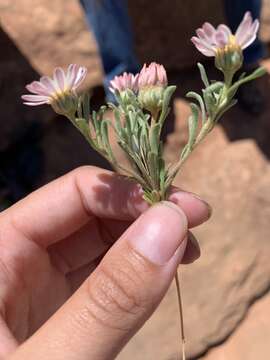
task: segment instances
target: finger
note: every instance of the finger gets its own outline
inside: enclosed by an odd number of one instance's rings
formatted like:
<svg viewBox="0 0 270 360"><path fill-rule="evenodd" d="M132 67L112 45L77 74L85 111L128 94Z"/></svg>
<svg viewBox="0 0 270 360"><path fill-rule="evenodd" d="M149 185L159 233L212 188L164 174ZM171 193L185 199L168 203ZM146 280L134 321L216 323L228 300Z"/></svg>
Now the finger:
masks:
<svg viewBox="0 0 270 360"><path fill-rule="evenodd" d="M200 198L195 194L188 192L182 191L174 187L171 192L169 199L171 201L182 208L186 215L188 220L188 224L189 228L193 228L193 227L197 226L206 221L210 218L212 213L212 209L209 204Z"/></svg>
<svg viewBox="0 0 270 360"><path fill-rule="evenodd" d="M188 234L188 240L186 250L184 256L182 260L182 264L188 264L192 263L200 257L201 253L199 244L195 236L189 231Z"/></svg>
<svg viewBox="0 0 270 360"><path fill-rule="evenodd" d="M0 316L0 359L6 359L9 354L15 351L15 350L18 346L18 343L8 327L5 320L4 320L2 316Z"/></svg>
<svg viewBox="0 0 270 360"><path fill-rule="evenodd" d="M86 224L93 215L97 216L122 220L127 220L134 219L149 206L142 199L140 187L132 181L127 178L108 171L93 167L82 167L56 180L33 193L3 213L0 218L0 226L8 222L26 237L36 242L45 247L70 235Z"/></svg>
<svg viewBox="0 0 270 360"><path fill-rule="evenodd" d="M118 239L131 223L130 221L119 221L107 219L102 221L100 219L93 217L90 221L75 233L63 240L51 245L48 249L49 255L50 253L52 263L65 275L78 269L92 262L105 253L114 242Z"/></svg>
<svg viewBox="0 0 270 360"><path fill-rule="evenodd" d="M125 344L150 316L161 301L169 286L184 255L187 239L187 218L181 209L175 205L167 202L152 207L138 218L108 252L98 267L63 307L31 338L18 349L11 359L36 359L37 353L39 360L51 358L57 360L84 360L113 359Z"/></svg>

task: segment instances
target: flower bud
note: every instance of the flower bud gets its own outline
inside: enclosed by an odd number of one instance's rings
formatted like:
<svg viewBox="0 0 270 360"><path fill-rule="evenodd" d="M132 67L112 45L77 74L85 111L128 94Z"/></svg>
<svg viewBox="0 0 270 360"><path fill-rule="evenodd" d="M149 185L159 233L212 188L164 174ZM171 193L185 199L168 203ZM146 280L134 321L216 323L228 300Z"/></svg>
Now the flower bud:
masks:
<svg viewBox="0 0 270 360"><path fill-rule="evenodd" d="M156 63L152 63L148 66L144 65L140 73L139 78L139 95L138 97L139 101L144 108L152 113L155 113L161 109L163 100L164 90L167 86L168 83L167 78L166 70L163 66Z"/></svg>
<svg viewBox="0 0 270 360"><path fill-rule="evenodd" d="M119 76L115 76L114 79L110 82L111 88L110 86L110 90L116 97L119 96L122 104L126 104L126 105L130 104L133 100L135 95L138 91L138 80L139 74L134 75L131 73L127 73L125 72L124 74Z"/></svg>

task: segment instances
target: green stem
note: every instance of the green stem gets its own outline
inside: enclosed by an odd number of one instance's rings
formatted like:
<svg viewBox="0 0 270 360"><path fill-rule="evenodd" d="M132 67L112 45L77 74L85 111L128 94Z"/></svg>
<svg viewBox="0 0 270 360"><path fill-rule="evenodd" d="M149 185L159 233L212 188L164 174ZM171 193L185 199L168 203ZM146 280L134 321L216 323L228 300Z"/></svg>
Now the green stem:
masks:
<svg viewBox="0 0 270 360"><path fill-rule="evenodd" d="M157 122L159 115L160 110L159 109L155 109L157 110L153 111L151 115L152 115L151 118L151 123L150 127L153 127Z"/></svg>
<svg viewBox="0 0 270 360"><path fill-rule="evenodd" d="M235 72L228 72L224 73L224 78L225 90L229 89L231 86L232 82Z"/></svg>

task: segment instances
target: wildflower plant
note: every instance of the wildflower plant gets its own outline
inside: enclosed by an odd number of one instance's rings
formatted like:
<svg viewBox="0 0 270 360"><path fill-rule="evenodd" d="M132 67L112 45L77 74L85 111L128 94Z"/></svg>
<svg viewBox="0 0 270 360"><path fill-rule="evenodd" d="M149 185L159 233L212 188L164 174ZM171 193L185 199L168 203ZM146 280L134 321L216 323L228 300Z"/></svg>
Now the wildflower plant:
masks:
<svg viewBox="0 0 270 360"><path fill-rule="evenodd" d="M199 145L213 128L223 114L236 104L235 95L240 86L263 75L266 70L259 68L250 75L243 74L236 80L235 75L243 63L243 50L255 40L259 26L258 20L253 21L249 12L247 12L234 35L226 25L219 25L216 30L210 23L205 23L191 40L199 51L205 55L215 57L215 65L223 73L224 81L209 81L203 64L198 65L204 87L201 94L190 91L186 96L195 100L190 104L192 113L188 120L189 132L189 138L176 163L166 165L163 156L163 145L161 139L161 133L165 122L170 110L170 100L177 87L168 85L167 74L163 66L155 63L144 65L140 73L135 75L125 73L120 76L116 76L111 82L110 90L114 93L116 104L110 103L101 107L98 112L91 112L89 95L85 94L78 96L76 90L86 76L86 68L73 64L69 66L66 74L62 68L56 68L52 79L45 76L25 87L34 95L22 95L25 105L33 105L50 104L56 112L67 117L82 134L93 148L111 163L115 170L127 175L142 186L144 197L150 204L166 199L175 176L194 149ZM126 168L119 163L113 151L109 131L110 126L115 133L117 141L129 161L130 167ZM114 122L107 117L108 109L112 110L114 117Z"/></svg>
<svg viewBox="0 0 270 360"><path fill-rule="evenodd" d="M210 81L203 65L199 63L198 66L204 87L201 94L191 91L187 95L191 100L191 114L188 120L189 138L174 164L165 164L163 156L163 144L161 140L162 129L170 111L170 101L177 87L168 85L167 75L164 66L152 62L149 66L144 65L140 73L135 75L125 73L121 76L117 76L112 80L110 89L115 97L115 104L111 103L101 107L97 112L90 110L89 94L77 95L76 90L86 76L86 68L71 64L66 73L60 68L55 69L53 78L43 77L39 81L35 81L25 87L34 95L23 95L24 104L34 106L48 103L58 113L67 117L96 151L109 161L115 170L128 176L141 185L145 200L151 204L167 199L174 179L184 163L193 151L205 138L211 131L224 113L236 104L235 94L241 85L262 76L266 71L260 67L248 76L244 73L237 77L237 73L243 64L243 50L255 40L259 26L258 20L252 21L251 13L247 12L234 35L226 25L222 24L215 28L210 23L205 23L191 40L198 50L206 56L215 58L215 65L223 74L223 81ZM124 152L130 166L126 167L118 161L113 149L110 134L110 127L115 134L117 142ZM114 121L107 115L110 109L114 115Z"/></svg>

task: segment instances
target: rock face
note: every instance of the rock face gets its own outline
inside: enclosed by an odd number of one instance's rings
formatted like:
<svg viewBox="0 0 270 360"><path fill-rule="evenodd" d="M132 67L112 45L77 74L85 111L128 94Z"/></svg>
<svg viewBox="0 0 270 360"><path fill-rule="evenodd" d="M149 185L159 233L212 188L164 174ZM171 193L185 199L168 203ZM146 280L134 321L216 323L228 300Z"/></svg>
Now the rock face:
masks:
<svg viewBox="0 0 270 360"><path fill-rule="evenodd" d="M251 139L228 144L221 129L217 128L186 164L182 174L178 177L176 183L183 188L200 194L213 205L214 212L211 220L194 231L202 247L202 256L199 261L188 267L180 266L184 305L188 356L193 357L198 356L212 346L224 340L237 326L245 316L251 302L267 290L270 284L269 240L270 196L269 188L270 176L270 167ZM175 289L173 285L157 312L119 357L119 359L178 359L177 354L179 346L179 327Z"/></svg>
<svg viewBox="0 0 270 360"><path fill-rule="evenodd" d="M227 342L216 349L213 349L209 354L199 360L223 360L227 359L234 360L245 360L264 359L269 357L270 351L269 335L270 333L270 320L268 315L270 307L270 294L268 293L265 297L261 299L253 305L244 321L235 332L232 337L229 338Z"/></svg>
<svg viewBox="0 0 270 360"><path fill-rule="evenodd" d="M87 67L89 70L88 78L85 84L91 86L102 83L102 73L100 61L95 41L85 22L83 12L77 0L64 1L26 0L0 0L0 21L4 29L14 41L22 53L30 60L33 66L39 73L46 74L50 74L55 66L65 66L70 63L76 62Z"/></svg>
<svg viewBox="0 0 270 360"><path fill-rule="evenodd" d="M270 38L270 0L264 0L262 1L263 5L262 17L261 36L262 40L266 42L269 42Z"/></svg>

